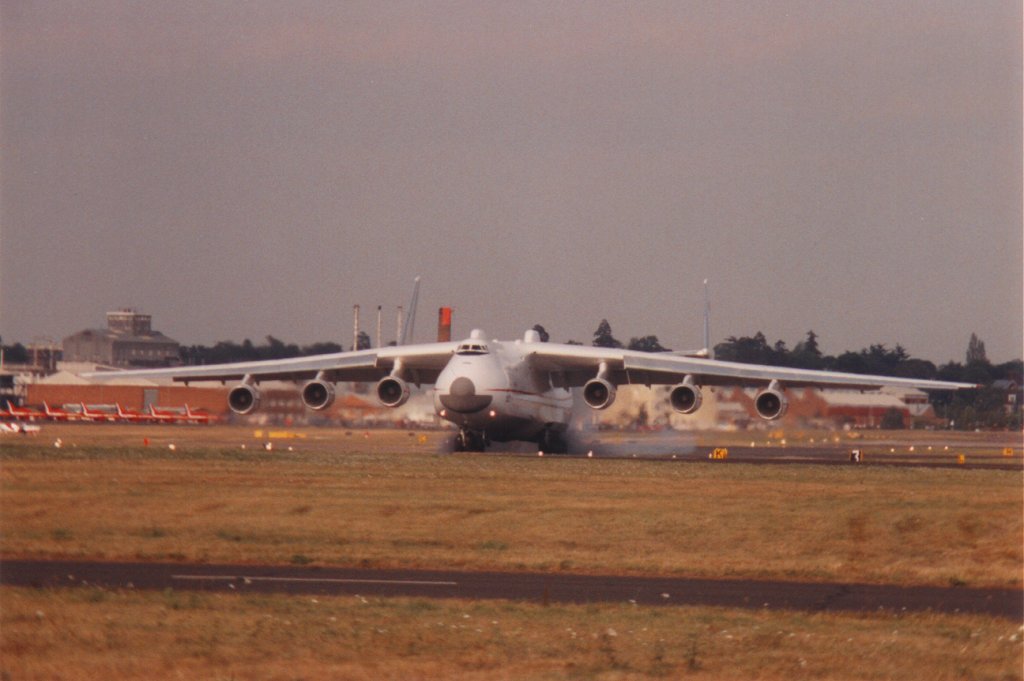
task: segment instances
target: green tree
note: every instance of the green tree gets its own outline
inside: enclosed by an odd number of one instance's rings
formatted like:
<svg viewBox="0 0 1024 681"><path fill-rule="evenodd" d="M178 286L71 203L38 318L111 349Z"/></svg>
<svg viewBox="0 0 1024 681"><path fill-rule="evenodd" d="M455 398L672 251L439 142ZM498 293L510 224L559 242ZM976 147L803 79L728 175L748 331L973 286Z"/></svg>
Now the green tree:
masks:
<svg viewBox="0 0 1024 681"><path fill-rule="evenodd" d="M730 336L722 343L715 346L715 357L721 360L770 365L778 365L780 358L775 349L769 346L766 338L762 332L758 331L753 337L740 337Z"/></svg>
<svg viewBox="0 0 1024 681"><path fill-rule="evenodd" d="M271 335L266 336L266 344L257 348L257 352L260 357L264 359L282 359L295 357L299 355L299 347L295 344L287 344Z"/></svg>
<svg viewBox="0 0 1024 681"><path fill-rule="evenodd" d="M549 334L543 326L539 324L535 324L533 328L539 335L541 342L549 342L550 338Z"/></svg>
<svg viewBox="0 0 1024 681"><path fill-rule="evenodd" d="M343 348L340 344L332 342L317 342L310 345L304 346L300 350L300 356L305 356L321 354L330 354L342 352Z"/></svg>
<svg viewBox="0 0 1024 681"><path fill-rule="evenodd" d="M662 346L655 335L649 335L638 338L631 338L627 347L629 350L633 350L645 352L666 352L670 350Z"/></svg>
<svg viewBox="0 0 1024 681"><path fill-rule="evenodd" d="M811 369L822 369L824 366L824 360L817 341L818 335L812 330L808 330L805 340L798 343L790 354L791 365L795 367Z"/></svg>
<svg viewBox="0 0 1024 681"><path fill-rule="evenodd" d="M17 342L12 345L3 345L3 349L6 362L17 364L25 364L29 363L29 353L26 347L19 342Z"/></svg>
<svg viewBox="0 0 1024 681"><path fill-rule="evenodd" d="M817 341L818 335L813 330L809 330L806 335L806 339L798 344L796 349L803 353L820 357L821 355L819 345Z"/></svg>
<svg viewBox="0 0 1024 681"><path fill-rule="evenodd" d="M984 342L979 339L975 333L971 333L966 356L966 363L969 365L975 363L988 363L988 359Z"/></svg>
<svg viewBox="0 0 1024 681"><path fill-rule="evenodd" d="M607 319L602 319L597 329L594 334L592 345L597 347L616 348L622 348L623 344L613 337L610 325Z"/></svg>

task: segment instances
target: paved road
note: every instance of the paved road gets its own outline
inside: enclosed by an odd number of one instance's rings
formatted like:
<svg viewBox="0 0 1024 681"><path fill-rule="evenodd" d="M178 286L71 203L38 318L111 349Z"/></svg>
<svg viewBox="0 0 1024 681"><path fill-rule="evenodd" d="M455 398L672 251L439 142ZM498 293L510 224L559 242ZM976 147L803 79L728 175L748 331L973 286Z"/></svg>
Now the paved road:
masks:
<svg viewBox="0 0 1024 681"><path fill-rule="evenodd" d="M388 570L279 566L5 560L0 565L0 583L41 588L95 586L106 588L163 590L168 589L247 592L278 592L300 594L350 594L438 598L501 599L567 603L619 602L646 605L692 605L820 612L861 611L972 613L1024 621L1024 592L1019 589L975 589L959 587L906 587L886 585L784 582L558 574Z"/></svg>

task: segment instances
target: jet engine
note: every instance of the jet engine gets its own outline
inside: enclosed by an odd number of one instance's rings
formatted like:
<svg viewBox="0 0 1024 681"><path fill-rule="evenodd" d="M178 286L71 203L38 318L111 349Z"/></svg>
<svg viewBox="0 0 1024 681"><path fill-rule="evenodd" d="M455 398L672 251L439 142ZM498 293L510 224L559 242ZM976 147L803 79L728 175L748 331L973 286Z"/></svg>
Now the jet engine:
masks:
<svg viewBox="0 0 1024 681"><path fill-rule="evenodd" d="M755 407L760 417L767 420L775 420L781 418L786 412L788 408L788 401L781 389L774 387L770 387L758 393L755 399Z"/></svg>
<svg viewBox="0 0 1024 681"><path fill-rule="evenodd" d="M393 407L397 407L403 405L408 399L410 395L410 389L408 384L400 378L393 376L389 376L380 380L377 385L377 395L378 399L384 406Z"/></svg>
<svg viewBox="0 0 1024 681"><path fill-rule="evenodd" d="M671 406L676 412L684 414L691 414L697 411L702 405L702 392L700 388L692 383L687 382L674 386L669 395L669 401Z"/></svg>
<svg viewBox="0 0 1024 681"><path fill-rule="evenodd" d="M314 410L323 410L329 407L335 401L335 389L333 384L323 380L316 379L308 382L302 388L301 395L303 403L308 407Z"/></svg>
<svg viewBox="0 0 1024 681"><path fill-rule="evenodd" d="M608 381L602 378L595 378L588 381L583 388L583 394L584 400L591 408L600 410L605 409L611 405L614 401L616 396L616 387Z"/></svg>
<svg viewBox="0 0 1024 681"><path fill-rule="evenodd" d="M242 383L232 388L228 395L228 406L235 414L244 415L251 413L258 408L260 401L260 390L254 385L246 383Z"/></svg>

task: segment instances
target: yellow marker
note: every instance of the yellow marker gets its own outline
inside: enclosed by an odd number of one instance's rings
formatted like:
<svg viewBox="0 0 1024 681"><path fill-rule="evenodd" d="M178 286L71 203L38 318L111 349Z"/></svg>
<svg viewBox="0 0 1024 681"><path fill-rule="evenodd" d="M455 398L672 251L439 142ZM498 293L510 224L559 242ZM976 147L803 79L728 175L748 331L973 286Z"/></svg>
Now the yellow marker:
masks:
<svg viewBox="0 0 1024 681"><path fill-rule="evenodd" d="M307 436L303 433L297 433L293 431L281 430L279 431L268 431L266 436L270 439L303 439Z"/></svg>
<svg viewBox="0 0 1024 681"><path fill-rule="evenodd" d="M957 459L957 463L961 465L965 464L966 460L966 458L964 454L958 454Z"/></svg>
<svg viewBox="0 0 1024 681"><path fill-rule="evenodd" d="M1011 457L1014 455L1014 451L1012 447L1008 447L1003 449L1003 456L1006 457Z"/></svg>
<svg viewBox="0 0 1024 681"><path fill-rule="evenodd" d="M256 438L262 438L263 432L262 430L255 430L253 433L253 437Z"/></svg>
<svg viewBox="0 0 1024 681"><path fill-rule="evenodd" d="M716 448L713 452L709 454L709 459L716 460L726 459L728 456L728 450L725 448Z"/></svg>

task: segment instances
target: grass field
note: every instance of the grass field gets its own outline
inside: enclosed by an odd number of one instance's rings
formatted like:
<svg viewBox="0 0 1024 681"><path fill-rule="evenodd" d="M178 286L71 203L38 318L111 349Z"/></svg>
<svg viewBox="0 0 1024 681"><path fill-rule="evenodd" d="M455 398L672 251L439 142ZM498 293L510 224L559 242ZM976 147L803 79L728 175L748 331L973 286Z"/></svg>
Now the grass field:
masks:
<svg viewBox="0 0 1024 681"><path fill-rule="evenodd" d="M46 437L5 439L0 457L2 556L530 570L916 584L1020 587L1024 563L1021 471L851 466L784 466L439 454L438 434L305 431L306 438L277 438L272 452L257 446L270 435L234 428L70 426L46 428ZM86 590L41 592L4 588L2 608L3 670L15 678L617 678L699 676L709 678L1021 678L1021 625L975 617L770 614L703 608L579 607L365 599L112 593ZM945 457L944 441L974 457L997 452L1008 440L917 433L864 437L884 457L886 448L907 448L906 438Z"/></svg>
<svg viewBox="0 0 1024 681"><path fill-rule="evenodd" d="M150 593L109 592L92 589L35 592L21 589L3 590L2 639L3 670L11 679L309 679L605 679L887 679L891 680L1020 679L1023 635L1018 623L967 616L819 615L686 607L645 608L622 605L561 606L495 602L436 601L350 597L242 596L178 592Z"/></svg>

